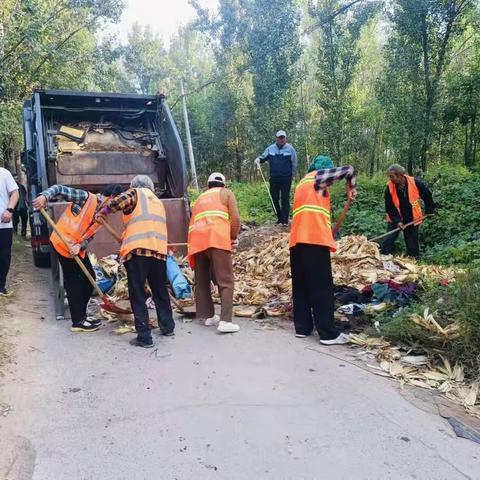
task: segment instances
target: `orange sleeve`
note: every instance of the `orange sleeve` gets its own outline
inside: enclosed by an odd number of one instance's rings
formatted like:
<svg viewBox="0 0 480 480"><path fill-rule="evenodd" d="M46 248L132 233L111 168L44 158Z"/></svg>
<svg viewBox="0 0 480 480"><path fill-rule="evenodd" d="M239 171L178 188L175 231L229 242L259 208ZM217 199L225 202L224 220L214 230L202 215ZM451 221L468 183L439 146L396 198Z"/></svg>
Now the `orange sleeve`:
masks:
<svg viewBox="0 0 480 480"><path fill-rule="evenodd" d="M230 190L224 188L221 192L221 198L222 202L228 209L230 217L231 233L231 239L236 239L240 231L240 227L241 223L236 199L234 193Z"/></svg>

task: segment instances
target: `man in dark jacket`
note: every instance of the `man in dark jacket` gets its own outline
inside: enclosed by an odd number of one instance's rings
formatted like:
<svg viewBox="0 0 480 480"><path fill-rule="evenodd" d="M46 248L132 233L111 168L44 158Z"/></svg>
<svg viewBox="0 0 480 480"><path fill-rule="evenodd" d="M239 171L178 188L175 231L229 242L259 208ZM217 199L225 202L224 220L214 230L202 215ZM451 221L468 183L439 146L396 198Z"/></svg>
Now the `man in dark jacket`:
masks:
<svg viewBox="0 0 480 480"><path fill-rule="evenodd" d="M295 149L287 141L286 132L280 129L276 134L276 142L268 147L261 156L256 158L255 162L259 167L261 163L268 161L270 166L270 191L276 210L278 219L277 224L288 225L290 206L290 192L292 179L297 167L297 155Z"/></svg>
<svg viewBox="0 0 480 480"><path fill-rule="evenodd" d="M409 256L419 259L420 253L418 230L422 218L424 218L419 201L420 199L424 202L425 208L425 215L429 215L433 214L435 206L431 192L426 185L421 179L408 176L405 169L401 165L394 164L388 168L388 174L390 179L385 190L385 207L389 224L387 231L391 231L399 228L403 231L407 252ZM400 232L390 234L385 239L382 246L382 254L388 255L394 252L394 244ZM415 220L417 224L405 227L406 224L410 223Z"/></svg>
<svg viewBox="0 0 480 480"><path fill-rule="evenodd" d="M21 235L23 239L26 239L26 234L28 219L28 214L27 193L26 189L20 181L19 176L15 174L13 177L19 188L19 200L16 207L12 217L14 233L17 234L18 232L18 225L21 220Z"/></svg>

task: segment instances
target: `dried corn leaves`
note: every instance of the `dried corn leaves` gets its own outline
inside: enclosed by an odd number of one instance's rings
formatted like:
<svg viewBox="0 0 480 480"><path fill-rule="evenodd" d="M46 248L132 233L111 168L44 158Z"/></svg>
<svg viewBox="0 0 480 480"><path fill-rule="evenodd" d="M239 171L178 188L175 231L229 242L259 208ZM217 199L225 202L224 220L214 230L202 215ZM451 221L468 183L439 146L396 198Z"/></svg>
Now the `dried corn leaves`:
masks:
<svg viewBox="0 0 480 480"><path fill-rule="evenodd" d="M437 360L425 355L417 355L405 354L398 348L381 338L372 338L363 334L357 335L351 334L350 339L353 344L361 347L363 352L373 354L379 365L368 364L369 369L375 374L392 378L403 384L408 384L427 389L438 391L441 395L458 404L464 406L467 411L480 419L480 405L479 382L474 382L470 384L465 383L464 367L458 363L453 366L447 358L439 356Z"/></svg>
<svg viewBox="0 0 480 480"><path fill-rule="evenodd" d="M252 247L238 253L234 256L234 269L236 282L235 289L235 303L239 305L264 305L272 301L289 302L291 298L291 288L288 241L289 235L286 231L273 237L267 237L257 243ZM378 244L368 241L364 236L346 236L337 243L338 250L332 256L332 268L335 284L348 286L360 289L367 285L383 280L393 280L399 283L418 280L423 275L451 278L453 275L452 271L440 267L424 266L419 265L413 260L405 258L381 255ZM308 280L315 282L314 278Z"/></svg>

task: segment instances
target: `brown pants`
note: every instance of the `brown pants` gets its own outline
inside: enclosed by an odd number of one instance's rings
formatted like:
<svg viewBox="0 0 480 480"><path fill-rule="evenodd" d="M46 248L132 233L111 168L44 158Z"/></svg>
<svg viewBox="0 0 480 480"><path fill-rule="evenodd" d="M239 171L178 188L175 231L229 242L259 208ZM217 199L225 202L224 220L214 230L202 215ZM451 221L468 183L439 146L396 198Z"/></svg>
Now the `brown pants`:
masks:
<svg viewBox="0 0 480 480"><path fill-rule="evenodd" d="M211 248L205 251L195 254L195 285L196 317L205 319L211 317L215 314L211 293L211 285L212 275L218 287L221 303L221 313L220 317L221 321L232 322L232 317L234 286L234 279L231 252L215 248Z"/></svg>

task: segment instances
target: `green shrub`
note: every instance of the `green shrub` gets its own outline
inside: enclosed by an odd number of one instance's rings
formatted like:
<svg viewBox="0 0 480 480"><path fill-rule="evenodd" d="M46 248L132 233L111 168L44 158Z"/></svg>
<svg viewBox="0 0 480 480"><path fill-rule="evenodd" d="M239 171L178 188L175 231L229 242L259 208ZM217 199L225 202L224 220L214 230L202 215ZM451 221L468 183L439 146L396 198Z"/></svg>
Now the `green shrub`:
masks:
<svg viewBox="0 0 480 480"><path fill-rule="evenodd" d="M445 166L429 173L425 180L432 190L437 207L435 216L424 223L420 230L420 237L423 261L437 264L480 267L480 175L472 173L461 167L449 167ZM384 202L384 194L387 180L385 176L381 175L373 178L359 176L358 181L358 199L350 208L341 229L341 235L362 234L370 238L384 233L386 229ZM261 224L267 221L276 221L264 183L230 183L230 187L235 193L238 201L240 213L243 222ZM344 182L331 187L332 210L334 221L346 202ZM404 243L400 237L397 243L397 252L404 252ZM197 196L192 191L192 199Z"/></svg>
<svg viewBox="0 0 480 480"><path fill-rule="evenodd" d="M430 282L425 285L418 301L407 307L396 312L390 317L388 312L378 317L381 325L381 331L385 338L395 343L399 343L418 351L426 349L432 352L440 351L448 356L452 362L460 361L464 364L469 375L476 378L480 376L480 269L473 269L457 277L457 281L449 285L442 285L435 282ZM441 335L437 335L413 323L410 318L414 313L422 316L426 307L443 328L455 321L460 327L458 338L447 340Z"/></svg>

